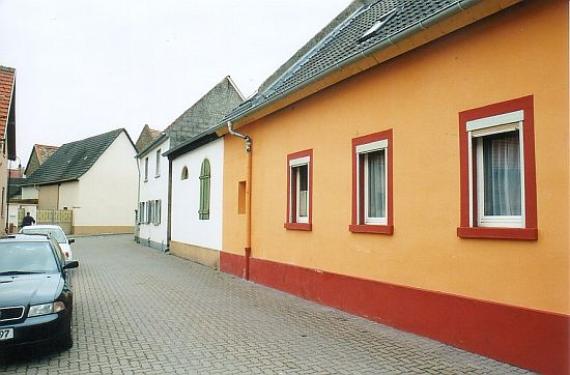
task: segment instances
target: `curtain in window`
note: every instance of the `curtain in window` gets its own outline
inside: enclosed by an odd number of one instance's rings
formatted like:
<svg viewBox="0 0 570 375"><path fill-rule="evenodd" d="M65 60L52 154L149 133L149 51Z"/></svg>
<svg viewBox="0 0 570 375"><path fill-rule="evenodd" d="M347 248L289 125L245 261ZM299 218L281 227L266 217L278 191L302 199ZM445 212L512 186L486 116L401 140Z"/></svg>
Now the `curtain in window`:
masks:
<svg viewBox="0 0 570 375"><path fill-rule="evenodd" d="M297 168L298 172L299 185L298 200L298 217L308 217L308 165L304 165Z"/></svg>
<svg viewBox="0 0 570 375"><path fill-rule="evenodd" d="M484 190L484 211L486 216L517 216L521 215L521 180L519 140L519 135L518 131L504 133L483 137Z"/></svg>
<svg viewBox="0 0 570 375"><path fill-rule="evenodd" d="M383 150L372 152L367 154L368 163L368 217L377 218L385 217L386 188L385 157L385 152Z"/></svg>
<svg viewBox="0 0 570 375"><path fill-rule="evenodd" d="M201 169L200 180L200 197L199 220L209 220L210 195L210 164L207 158L202 163Z"/></svg>

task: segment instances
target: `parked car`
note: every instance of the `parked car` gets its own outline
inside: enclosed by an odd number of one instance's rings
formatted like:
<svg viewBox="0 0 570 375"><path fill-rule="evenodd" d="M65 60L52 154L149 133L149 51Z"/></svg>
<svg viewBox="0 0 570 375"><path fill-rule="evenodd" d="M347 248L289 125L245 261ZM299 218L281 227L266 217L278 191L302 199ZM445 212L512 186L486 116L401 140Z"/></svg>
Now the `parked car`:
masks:
<svg viewBox="0 0 570 375"><path fill-rule="evenodd" d="M68 270L79 266L78 261L66 261L57 241L46 235L31 235L17 234L0 237L0 353L4 348L43 343L53 343L65 349L70 348L73 344L71 328L73 297Z"/></svg>
<svg viewBox="0 0 570 375"><path fill-rule="evenodd" d="M72 252L70 244L74 243L76 241L73 239L68 239L65 234L61 227L57 225L34 225L23 227L20 231L20 233L27 234L47 234L55 238L59 245L63 251L67 260L72 260Z"/></svg>

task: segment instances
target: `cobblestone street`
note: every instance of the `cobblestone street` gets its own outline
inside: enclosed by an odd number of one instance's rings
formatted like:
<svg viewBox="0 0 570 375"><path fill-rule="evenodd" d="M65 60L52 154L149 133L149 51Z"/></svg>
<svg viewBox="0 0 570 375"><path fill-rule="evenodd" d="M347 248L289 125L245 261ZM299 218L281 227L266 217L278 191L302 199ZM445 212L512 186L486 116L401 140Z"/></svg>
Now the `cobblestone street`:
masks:
<svg viewBox="0 0 570 375"><path fill-rule="evenodd" d="M525 371L427 339L406 333L325 307L215 271L205 267L137 245L130 236L78 237L73 254L82 262L74 277L74 348L62 353L44 350L12 355L0 366L0 371L9 374L194 374L290 373L313 374L346 374L417 373L447 374L468 373L525 373Z"/></svg>

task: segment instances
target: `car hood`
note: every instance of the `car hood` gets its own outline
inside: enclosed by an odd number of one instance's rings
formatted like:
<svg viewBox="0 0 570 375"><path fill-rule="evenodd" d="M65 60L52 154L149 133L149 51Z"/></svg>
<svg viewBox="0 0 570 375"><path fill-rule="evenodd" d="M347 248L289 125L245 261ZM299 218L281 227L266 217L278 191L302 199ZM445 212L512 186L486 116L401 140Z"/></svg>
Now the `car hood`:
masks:
<svg viewBox="0 0 570 375"><path fill-rule="evenodd" d="M60 274L57 273L53 274L38 274L26 275L0 276L0 307L5 306L25 306L52 302L61 292L63 287L63 280Z"/></svg>

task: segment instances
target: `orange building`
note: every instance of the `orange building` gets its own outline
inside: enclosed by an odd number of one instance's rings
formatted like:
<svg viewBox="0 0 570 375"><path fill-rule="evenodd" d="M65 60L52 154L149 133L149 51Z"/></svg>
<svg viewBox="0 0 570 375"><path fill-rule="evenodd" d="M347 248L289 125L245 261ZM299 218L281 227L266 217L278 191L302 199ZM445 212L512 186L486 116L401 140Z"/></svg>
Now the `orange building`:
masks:
<svg viewBox="0 0 570 375"><path fill-rule="evenodd" d="M230 114L228 127L218 129L218 135L225 135L223 248L220 264L221 270L362 316L532 370L548 373L569 372L569 192L569 4L564 0L369 1L356 0L261 86L258 93ZM240 136L253 146L247 151Z"/></svg>

